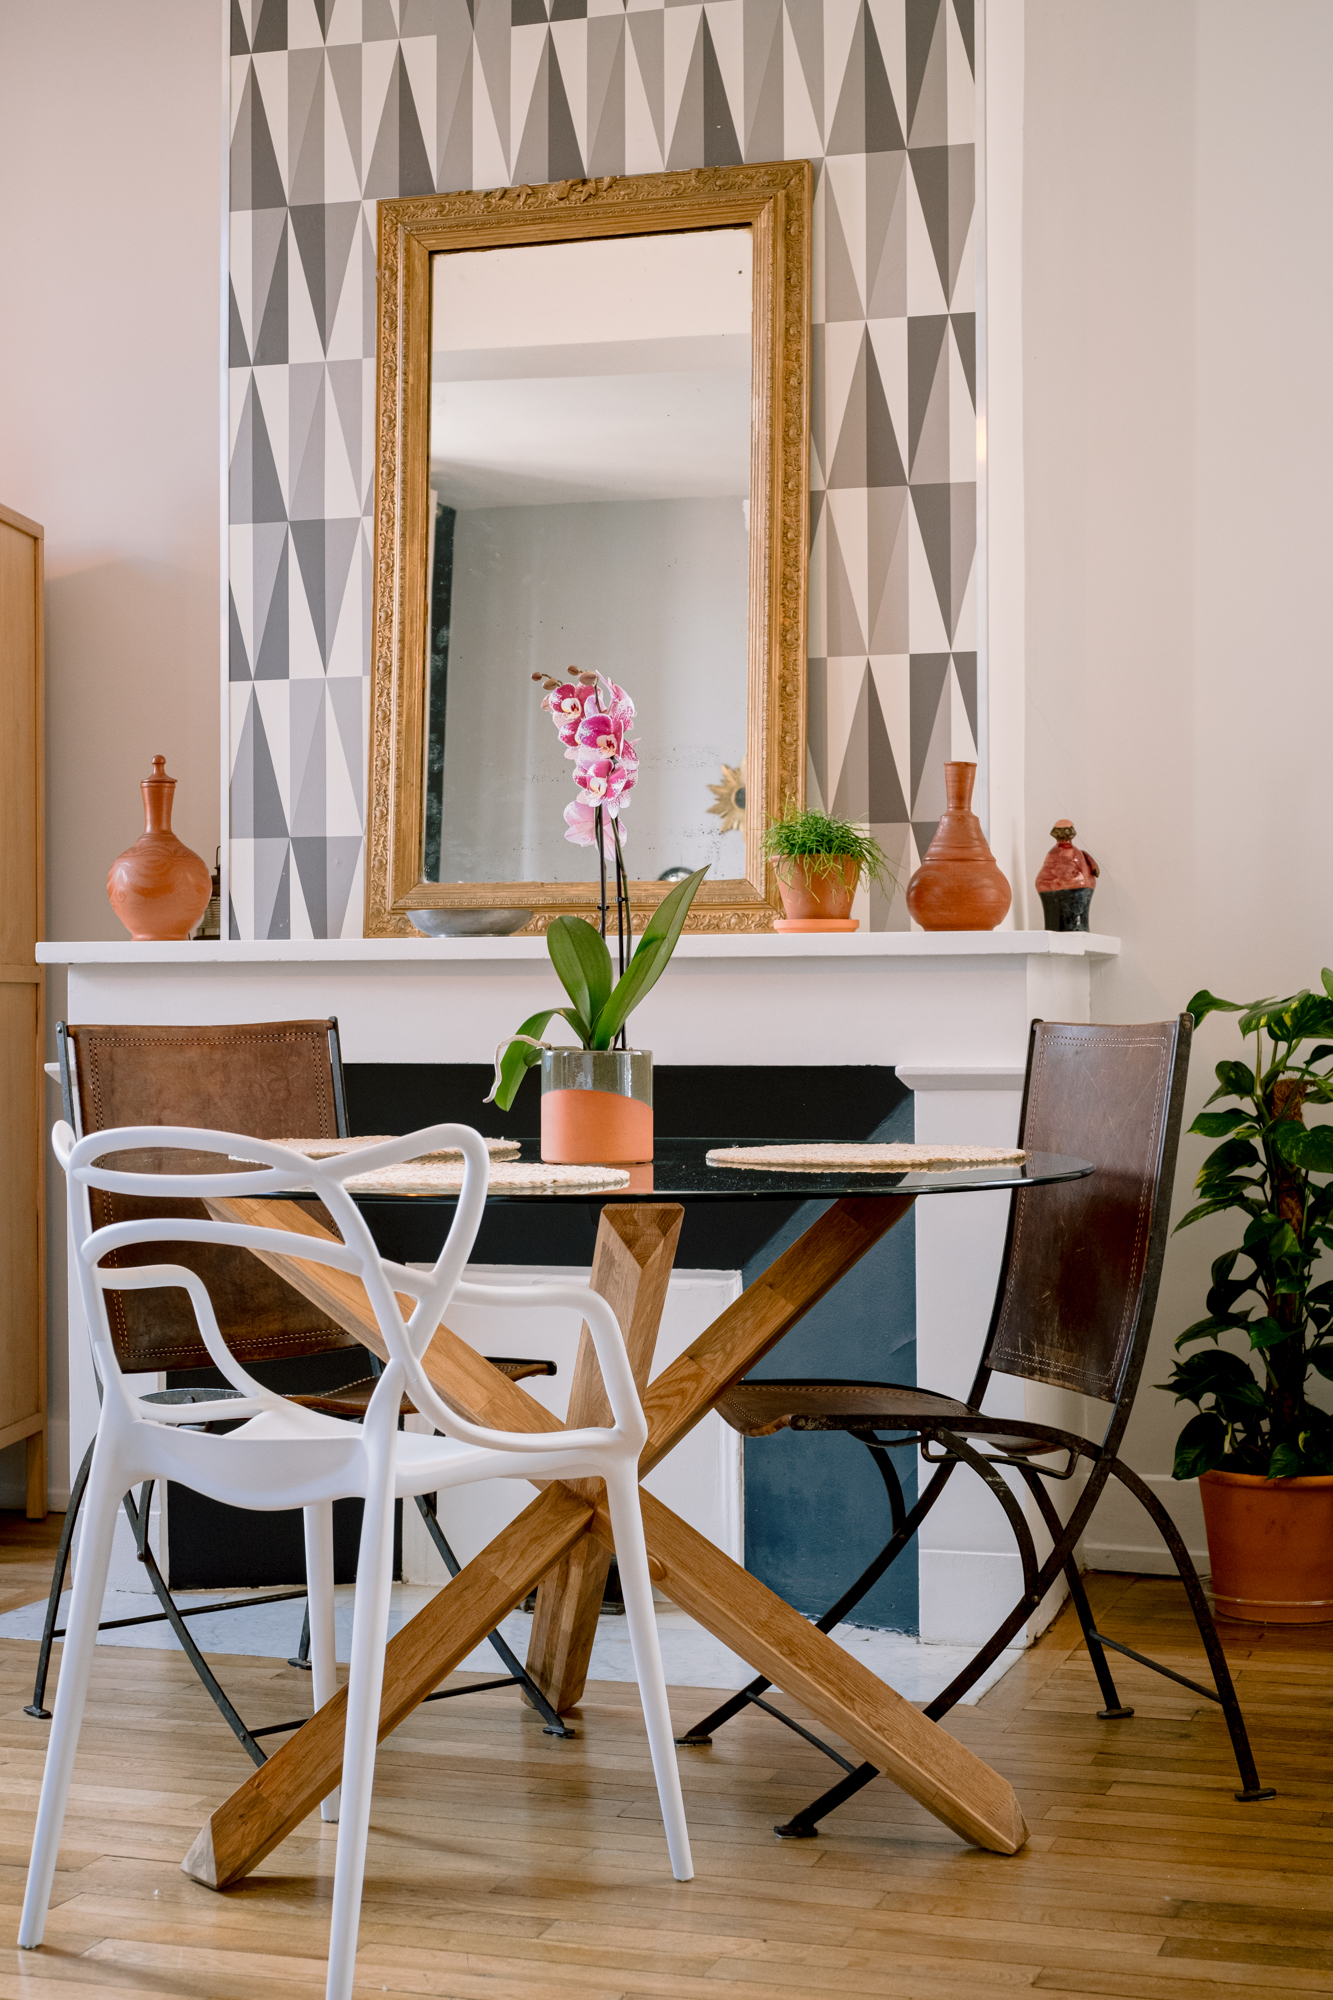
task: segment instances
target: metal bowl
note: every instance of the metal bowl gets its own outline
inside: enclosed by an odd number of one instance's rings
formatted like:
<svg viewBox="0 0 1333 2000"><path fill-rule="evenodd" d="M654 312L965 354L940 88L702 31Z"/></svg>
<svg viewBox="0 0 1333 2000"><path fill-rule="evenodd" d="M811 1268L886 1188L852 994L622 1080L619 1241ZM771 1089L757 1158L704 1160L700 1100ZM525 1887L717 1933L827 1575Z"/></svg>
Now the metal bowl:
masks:
<svg viewBox="0 0 1333 2000"><path fill-rule="evenodd" d="M529 909L508 909L428 908L407 911L408 918L417 930L431 937L447 937L508 936L522 927L533 915Z"/></svg>

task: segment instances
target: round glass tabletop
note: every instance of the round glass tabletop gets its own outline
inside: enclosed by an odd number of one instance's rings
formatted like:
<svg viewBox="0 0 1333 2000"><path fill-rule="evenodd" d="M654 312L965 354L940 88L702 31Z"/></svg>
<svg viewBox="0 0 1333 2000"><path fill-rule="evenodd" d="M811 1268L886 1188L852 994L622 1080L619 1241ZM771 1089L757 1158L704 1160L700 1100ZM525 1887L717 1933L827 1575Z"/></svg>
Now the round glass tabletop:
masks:
<svg viewBox="0 0 1333 2000"><path fill-rule="evenodd" d="M716 1148L777 1142L727 1138L657 1138L653 1163L629 1168L629 1185L612 1188L525 1189L491 1188L489 1202L546 1202L639 1200L646 1196L687 1204L706 1202L831 1200L846 1196L914 1196L983 1191L1010 1191L1083 1178L1095 1171L1094 1163L1068 1156L1031 1152L1022 1164L909 1172L855 1171L844 1168L822 1172L709 1165L706 1156ZM432 1200L454 1205L454 1194L352 1190L359 1204ZM540 1141L521 1141L521 1161L540 1161Z"/></svg>

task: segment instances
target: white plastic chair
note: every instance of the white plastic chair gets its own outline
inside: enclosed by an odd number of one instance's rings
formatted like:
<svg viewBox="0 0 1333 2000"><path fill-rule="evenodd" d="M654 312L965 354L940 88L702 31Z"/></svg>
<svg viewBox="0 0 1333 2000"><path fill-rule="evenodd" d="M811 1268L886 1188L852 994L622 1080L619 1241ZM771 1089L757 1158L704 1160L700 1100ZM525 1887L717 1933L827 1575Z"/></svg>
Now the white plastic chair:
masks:
<svg viewBox="0 0 1333 2000"><path fill-rule="evenodd" d="M519 1287L469 1284L461 1279L482 1216L490 1168L485 1143L472 1128L444 1124L332 1159L312 1161L269 1141L190 1128L137 1127L98 1132L79 1141L62 1121L52 1139L67 1178L71 1227L102 1402L18 1942L33 1950L42 1940L121 1495L143 1479L175 1480L228 1505L264 1510L305 1508L315 1704L335 1691L331 1541L323 1531L334 1499L356 1496L365 1500L359 1549L326 2000L348 2000L352 1990L390 1600L394 1499L491 1478L557 1479L597 1477L605 1481L636 1671L673 1874L688 1881L693 1871L654 1614L638 1492L638 1459L648 1431L618 1325L610 1305L585 1286L561 1282ZM165 1240L212 1241L292 1255L295 1239L280 1229L169 1218L92 1228L88 1189L156 1197L269 1196L312 1187L336 1221L343 1243L301 1237L300 1258L356 1274L365 1286L389 1356L362 1424L352 1425L294 1405L254 1380L226 1349L203 1281L181 1266L101 1269L100 1260L119 1247ZM611 1425L532 1434L496 1431L463 1420L440 1401L419 1360L454 1297L471 1304L569 1307L581 1312L591 1334L613 1417ZM178 1427L199 1421L198 1407L150 1404L130 1392L116 1364L104 1295L107 1290L165 1286L187 1290L205 1346L240 1396L223 1407L240 1427L221 1436ZM440 1258L428 1272L382 1259L343 1180L443 1147L461 1148L466 1168L456 1213ZM221 1155L256 1163L254 1171L147 1175L108 1169L95 1162L141 1148ZM397 1430L403 1392L443 1435L432 1437ZM394 1292L417 1301L405 1322Z"/></svg>

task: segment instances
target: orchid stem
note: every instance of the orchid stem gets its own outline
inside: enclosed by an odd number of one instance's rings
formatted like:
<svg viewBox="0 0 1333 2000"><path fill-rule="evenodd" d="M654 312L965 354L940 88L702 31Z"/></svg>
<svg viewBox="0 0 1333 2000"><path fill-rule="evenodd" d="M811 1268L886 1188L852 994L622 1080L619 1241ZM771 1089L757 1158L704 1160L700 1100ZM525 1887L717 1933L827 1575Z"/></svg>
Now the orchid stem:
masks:
<svg viewBox="0 0 1333 2000"><path fill-rule="evenodd" d="M632 914L629 895L627 871L624 864L617 817L612 819L612 832L615 850L619 974L623 978L625 967L625 937L632 941ZM628 1047L626 1030L623 1024L617 1036L618 1045L622 1048Z"/></svg>
<svg viewBox="0 0 1333 2000"><path fill-rule="evenodd" d="M600 881L600 933L604 941L607 935L607 921L608 917L606 861L603 839L603 809L599 804L594 810L594 828L599 861Z"/></svg>

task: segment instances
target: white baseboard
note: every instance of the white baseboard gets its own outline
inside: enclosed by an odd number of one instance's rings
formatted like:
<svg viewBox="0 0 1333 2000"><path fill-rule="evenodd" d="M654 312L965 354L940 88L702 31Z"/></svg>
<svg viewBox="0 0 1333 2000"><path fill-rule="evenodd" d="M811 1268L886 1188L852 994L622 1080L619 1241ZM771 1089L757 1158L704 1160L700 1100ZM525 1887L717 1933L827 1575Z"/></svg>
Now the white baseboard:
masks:
<svg viewBox="0 0 1333 2000"><path fill-rule="evenodd" d="M1112 1479L1101 1497L1080 1547L1083 1565L1090 1569L1158 1575L1175 1574L1175 1566L1149 1515L1129 1492ZM1141 1477L1171 1516L1200 1575L1208 1575L1210 1567L1197 1480L1177 1481L1168 1473L1142 1473Z"/></svg>
<svg viewBox="0 0 1333 2000"><path fill-rule="evenodd" d="M976 1646L985 1642L1022 1596L1024 1586L1021 1563L1017 1554L982 1551L922 1549L919 1572L919 1636L924 1643ZM1062 1577L1052 1588L1024 1630L1009 1643L1016 1646L1032 1643L1055 1617L1068 1591Z"/></svg>

